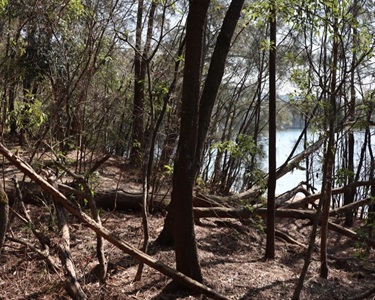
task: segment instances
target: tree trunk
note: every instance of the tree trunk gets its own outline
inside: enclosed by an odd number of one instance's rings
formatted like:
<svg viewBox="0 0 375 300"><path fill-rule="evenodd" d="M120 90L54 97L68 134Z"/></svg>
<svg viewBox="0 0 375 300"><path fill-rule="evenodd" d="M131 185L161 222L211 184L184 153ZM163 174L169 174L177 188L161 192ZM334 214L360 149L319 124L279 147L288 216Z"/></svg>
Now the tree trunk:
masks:
<svg viewBox="0 0 375 300"><path fill-rule="evenodd" d="M355 120L356 91L355 83L355 76L356 70L354 67L356 63L357 59L357 47L356 43L358 39L357 34L358 36L357 28L353 27L352 56L352 65L353 65L350 76L350 99L348 113L349 114L348 119L349 122L354 122ZM355 144L354 139L354 134L351 129L348 134L348 140L347 144L348 150L347 156L348 162L348 176L347 174L348 181L348 185L354 181L354 148ZM355 193L355 189L349 189L344 195L344 205L354 202ZM353 211L349 211L345 217L345 226L350 227L353 225L354 218ZM353 12L353 16L357 15L358 7L356 0L353 4L354 5Z"/></svg>
<svg viewBox="0 0 375 300"><path fill-rule="evenodd" d="M268 189L267 210L267 234L266 251L265 255L266 259L275 259L275 199L276 177L276 6L275 8L276 2L271 0L270 3L271 8L270 17L270 46L269 55L270 53L269 62L269 159L268 157L269 165Z"/></svg>
<svg viewBox="0 0 375 300"><path fill-rule="evenodd" d="M0 254L4 243L5 237L6 232L8 224L9 212L8 199L7 195L2 187L0 185Z"/></svg>
<svg viewBox="0 0 375 300"><path fill-rule="evenodd" d="M198 122L202 61L204 27L209 4L209 0L200 1L194 0L190 2L189 12L187 20L186 39L185 65L182 98L182 109L180 135L174 167L171 206L173 218L173 231L177 270L190 277L200 282L203 280L199 263L194 228L193 205L193 187L195 182L196 172L195 162L197 153L196 150L198 134Z"/></svg>
<svg viewBox="0 0 375 300"><path fill-rule="evenodd" d="M199 170L200 166L207 134L210 124L213 109L224 72L227 57L231 44L231 40L239 18L241 10L243 6L244 0L232 1L224 18L221 30L218 36L214 51L211 60L210 65L199 105L199 128L197 149L198 149L197 153L199 158L196 162L197 171Z"/></svg>
<svg viewBox="0 0 375 300"><path fill-rule="evenodd" d="M183 101L186 101L185 106L183 102L179 143L174 171L181 172L181 177L180 182L175 182L175 173L174 178L173 189L177 188L183 195L187 193L191 194L197 173L200 167L201 157L203 153L204 144L209 126L213 108L224 71L225 67L226 58L230 48L230 42L240 15L243 1L232 1L224 19L218 38L211 61L204 88L201 98L199 94L200 86L200 75L201 57L202 53L196 53L197 58L195 63L188 60L195 51L203 50L197 46L202 45L203 40L193 40L203 38L194 36L197 34L203 35L204 18L202 21L200 33L192 34L188 31L186 37L186 55L184 79ZM173 210L176 209L173 199L177 197L177 193L172 193L172 202L162 231L157 240L160 243L164 245L170 245L175 237L172 237L171 231L174 222L172 219ZM190 16L194 25L198 27L196 15L202 17L198 7L197 11ZM195 80L193 77L193 69L188 69L191 65L197 74ZM188 30L193 30L192 24L188 24ZM192 7L203 5L194 3ZM192 201L192 196L189 196L187 201ZM191 187L188 190L186 180ZM191 94L196 89L195 95ZM183 127L184 122L189 122ZM206 0L204 5L208 5ZM186 187L186 192L182 189ZM188 86L188 79L190 86Z"/></svg>
<svg viewBox="0 0 375 300"><path fill-rule="evenodd" d="M332 55L331 78L330 96L327 111L327 119L329 120L329 124L328 133L329 131L328 143L325 155L323 169L323 175L324 179L322 185L322 194L323 198L321 200L323 204L321 231L321 239L320 258L321 262L320 277L324 278L328 278L327 248L328 234L328 220L331 200L332 192L332 185L333 177L332 179L334 165L335 151L335 134L336 112L336 81L338 58L338 22L335 17L333 25L333 42Z"/></svg>
<svg viewBox="0 0 375 300"><path fill-rule="evenodd" d="M144 83L146 74L143 63L144 58L142 56L141 49L142 33L142 29L144 2L143 0L138 0L137 22L136 27L136 41L135 46L134 69L134 90L133 113L133 129L132 134L130 155L130 159L133 164L137 165L141 160L140 156L143 142L144 132L144 96L145 98L144 88L145 84Z"/></svg>

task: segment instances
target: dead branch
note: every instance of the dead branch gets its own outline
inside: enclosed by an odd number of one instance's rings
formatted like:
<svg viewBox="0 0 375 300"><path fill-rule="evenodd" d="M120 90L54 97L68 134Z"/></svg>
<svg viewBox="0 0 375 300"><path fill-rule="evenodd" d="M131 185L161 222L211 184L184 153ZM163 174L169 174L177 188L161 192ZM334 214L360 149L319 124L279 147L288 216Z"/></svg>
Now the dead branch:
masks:
<svg viewBox="0 0 375 300"><path fill-rule="evenodd" d="M360 181L354 182L345 186L332 189L332 195L336 195L339 194L356 187L366 186L370 186L374 184L375 184L375 180L372 180L368 181ZM313 194L295 202L286 204L286 205L282 207L286 208L297 208L302 207L315 201L321 198L321 194L319 193L315 194Z"/></svg>
<svg viewBox="0 0 375 300"><path fill-rule="evenodd" d="M250 204L257 202L256 201L262 193L263 191L260 187L256 186L244 192L237 194L226 196L207 195L207 194L204 195L200 194L200 197L204 199L218 203L222 206L237 206L240 202L240 200L248 200L249 205Z"/></svg>
<svg viewBox="0 0 375 300"><path fill-rule="evenodd" d="M241 193L228 196L204 195L199 195L201 198L206 199L220 203L220 206L228 206L228 204L233 207L237 207L241 199L242 200L248 200L247 202L250 204L254 204L258 200L264 190L258 186L251 187L252 188ZM294 169L298 167L300 162L312 153L318 150L321 146L324 140L325 139L321 139L309 147L299 154L294 157L288 164L277 170L276 178L278 179L282 177ZM297 192L294 193L302 192L306 195L308 192L300 186ZM283 197L279 199L280 204L281 203L285 202ZM267 176L265 179L267 180Z"/></svg>
<svg viewBox="0 0 375 300"><path fill-rule="evenodd" d="M287 234L279 230L275 230L275 234L276 236L281 238L287 242L293 244L294 244L306 249L308 248L305 244L301 243L293 238Z"/></svg>
<svg viewBox="0 0 375 300"><path fill-rule="evenodd" d="M325 139L321 139L311 145L302 152L297 155L286 165L281 166L277 171L276 176L277 180L278 179L285 175L296 168L299 167L299 163L312 153L318 150L322 145Z"/></svg>
<svg viewBox="0 0 375 300"><path fill-rule="evenodd" d="M193 203L194 207L229 207L227 203L225 202L220 201L220 202L214 199L215 195L213 198L212 196L199 193L195 193L197 194L193 197Z"/></svg>
<svg viewBox="0 0 375 300"><path fill-rule="evenodd" d="M87 226L124 252L136 259L143 262L158 271L174 280L178 283L188 287L189 288L194 291L204 294L213 299L223 299L228 300L229 298L218 293L206 286L177 271L157 260L118 238L105 228L97 223L84 213L80 211L59 191L39 175L25 162L20 158L12 153L0 142L0 153L4 155L9 161L23 173L33 180L44 190L51 194L55 201L60 203L69 212L87 225Z"/></svg>
<svg viewBox="0 0 375 300"><path fill-rule="evenodd" d="M92 174L93 173L103 165L111 156L110 152L109 154L108 152L107 154L95 162L93 166L92 166L88 172L88 174Z"/></svg>
<svg viewBox="0 0 375 300"><path fill-rule="evenodd" d="M328 224L328 229L335 231L348 237L356 241L363 241L368 245L372 247L375 247L375 240L362 236L355 232L349 229L334 223L330 222Z"/></svg>
<svg viewBox="0 0 375 300"><path fill-rule="evenodd" d="M12 214L15 216L29 228L30 228L33 233L40 243L43 250L48 252L51 245L51 243L49 239L44 233L37 229L32 221L28 215L25 218L16 211L12 209L11 210Z"/></svg>
<svg viewBox="0 0 375 300"><path fill-rule="evenodd" d="M225 218L248 219L254 217L256 214L262 217L266 217L266 208L262 208L254 209L254 211L251 211L243 209L226 208L220 207L214 208L194 208L194 214L196 218L208 217L215 218ZM316 213L310 210L282 209L277 209L275 213L277 218L285 218L304 219L308 219L312 221L316 218ZM336 224L329 222L328 226L330 230L336 231L337 232L357 241L364 239L353 231ZM373 247L375 246L375 241L367 238L363 240L369 245Z"/></svg>
<svg viewBox="0 0 375 300"><path fill-rule="evenodd" d="M149 237L150 239L149 230L149 226L148 213L149 209L148 202L149 204L148 197L148 187L149 189L148 180L149 176L148 175L148 169L146 165L143 166L144 171L143 188L143 193L142 214L142 218L143 236L144 234L143 240L143 244L141 250L145 253L147 254L148 249L149 245ZM140 262L135 276L134 281L140 281L142 276L144 265L144 263Z"/></svg>
<svg viewBox="0 0 375 300"><path fill-rule="evenodd" d="M262 217L266 217L266 208L257 208L252 211L245 209L240 209L220 207L213 207L211 208L194 208L194 214L196 218L208 217L229 218L244 219L248 219L258 215ZM307 219L313 220L315 216L315 212L308 210L281 209L277 209L276 212L276 217L282 218L286 218Z"/></svg>
<svg viewBox="0 0 375 300"><path fill-rule="evenodd" d="M12 208L12 217L17 216L23 223L29 227L35 236L38 240L41 246L44 251L48 251L51 244L49 239L44 233L37 229L32 220L27 210L24 202L24 198L17 180L15 176L13 179L15 189L17 194L15 203ZM21 209L23 213L24 217L22 217L16 210L18 205Z"/></svg>
<svg viewBox="0 0 375 300"><path fill-rule="evenodd" d="M60 267L53 256L51 256L49 252L49 248L45 249L46 250L41 250L27 241L23 240L7 235L6 238L9 240L14 242L25 246L39 255L45 260L51 269L52 269L58 274L61 269Z"/></svg>
<svg viewBox="0 0 375 300"><path fill-rule="evenodd" d="M297 193L302 193L306 196L310 196L311 194L301 185L303 184L299 184L298 186L282 194L276 198L276 207L279 207L287 201L291 200L292 198L296 196Z"/></svg>
<svg viewBox="0 0 375 300"><path fill-rule="evenodd" d="M348 204L336 209L330 211L330 216L334 216L338 215L343 214L346 212L351 211L361 206L364 206L370 204L372 200L370 197L367 197L367 198Z"/></svg>
<svg viewBox="0 0 375 300"><path fill-rule="evenodd" d="M56 211L58 223L59 231L61 235L60 240L58 245L59 255L65 274L67 278L65 287L67 292L73 299L78 300L84 300L88 298L82 289L78 281L75 270L70 249L70 235L68 223L66 218L64 205L53 196L52 197ZM56 189L58 189L57 185L55 181L55 177L49 175L48 179L48 183Z"/></svg>
<svg viewBox="0 0 375 300"><path fill-rule="evenodd" d="M96 238L97 242L96 247L96 251L99 264L99 281L103 284L105 283L107 275L108 264L107 259L105 255L105 244L103 238L98 234L96 234ZM86 196L87 201L90 208L91 214L94 221L101 225L101 219L95 202L91 191L88 185L87 180L82 178L83 179L78 182L83 185Z"/></svg>
<svg viewBox="0 0 375 300"><path fill-rule="evenodd" d="M359 300L368 299L371 295L375 294L375 287L372 288L354 297L347 299L350 300Z"/></svg>

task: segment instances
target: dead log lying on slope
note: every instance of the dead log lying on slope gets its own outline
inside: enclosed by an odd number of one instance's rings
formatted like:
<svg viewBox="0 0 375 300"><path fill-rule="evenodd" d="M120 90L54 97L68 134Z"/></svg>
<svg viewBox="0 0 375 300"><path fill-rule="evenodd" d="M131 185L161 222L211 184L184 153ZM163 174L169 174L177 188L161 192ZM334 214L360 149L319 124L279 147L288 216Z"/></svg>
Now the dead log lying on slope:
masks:
<svg viewBox="0 0 375 300"><path fill-rule="evenodd" d="M258 208L251 211L247 209L241 209L218 207L214 207L212 208L194 208L194 214L195 218L226 218L247 219L251 218L257 215L262 217L266 217L267 212L267 208ZM277 209L275 213L277 218L288 218L305 219L314 220L316 215L313 211L309 210L283 209Z"/></svg>
<svg viewBox="0 0 375 300"><path fill-rule="evenodd" d="M90 228L105 239L124 252L136 259L144 263L165 275L171 278L176 282L189 288L194 291L204 294L213 299L229 299L229 298L218 293L206 286L175 270L141 251L120 239L105 228L97 223L91 218L81 211L76 208L63 194L35 172L29 165L17 156L13 154L0 142L0 153L4 155L10 162L22 172L36 182L43 190L47 192L68 211L78 219L84 223Z"/></svg>
<svg viewBox="0 0 375 300"><path fill-rule="evenodd" d="M292 203L288 203L282 207L286 208L297 208L302 207L308 204L310 204L317 200L321 198L321 193L316 193L318 194L313 194L305 197L305 198L295 201ZM332 189L332 195L335 195L343 193L353 188L365 186L370 186L375 184L375 180L370 180L372 181L362 181L354 182L345 186Z"/></svg>
<svg viewBox="0 0 375 300"><path fill-rule="evenodd" d="M95 192L94 197L97 206L105 209L112 210L116 209L119 210L140 210L142 198L142 194L136 193L130 193L123 190L110 190L108 191L99 191ZM36 182L25 181L20 184L23 194L23 201L28 204L41 205L44 198L43 191ZM76 198L84 199L88 197L85 193L65 184L58 184L59 189L67 196L75 194ZM5 183L5 191L8 196L10 205L12 205L15 201L15 191L14 184L8 179Z"/></svg>
<svg viewBox="0 0 375 300"><path fill-rule="evenodd" d="M267 208L257 208L252 211L245 209L240 209L217 207L212 208L194 208L194 214L196 219L205 217L208 218L233 218L241 220L244 220L252 218L257 215L265 218L267 214ZM277 209L275 212L275 217L280 218L307 219L312 220L313 222L317 215L313 210L291 209ZM344 235L356 241L360 241L362 240L372 247L375 247L375 240L366 238L351 230L336 224L329 222L327 227L331 230ZM334 211L332 211L332 215L342 214L356 206L352 203ZM369 201L369 197L361 201L354 203L360 206Z"/></svg>

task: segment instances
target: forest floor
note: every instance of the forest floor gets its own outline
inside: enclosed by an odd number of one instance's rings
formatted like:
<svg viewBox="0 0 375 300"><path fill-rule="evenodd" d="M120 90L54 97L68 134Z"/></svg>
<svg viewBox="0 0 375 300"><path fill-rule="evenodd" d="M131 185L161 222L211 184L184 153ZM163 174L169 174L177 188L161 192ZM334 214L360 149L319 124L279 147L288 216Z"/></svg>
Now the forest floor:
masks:
<svg viewBox="0 0 375 300"><path fill-rule="evenodd" d="M262 231L263 221L257 221L250 225L245 225L234 219L202 218L200 224L196 226L196 236L204 283L216 291L233 299L291 299L294 290L303 265L306 251L302 244L307 245L310 235L311 227L308 220L277 219L277 229L289 235L301 244L292 244L280 238L276 239L276 260L264 261L266 234ZM107 243L106 247L109 263L107 284L103 285L98 282L95 237L93 231L73 217L69 216L72 254L78 278L89 299L167 299L208 299L204 296L191 296L184 294L169 293L163 290L170 281L167 277L145 265L141 281L134 281L138 265L137 261L122 252L111 244ZM319 279L319 234L300 299L353 299L366 291L375 288L375 258L373 250L366 251L362 246L337 233L329 232L329 279ZM7 240L0 258L0 299L69 299L63 287L64 274L55 272L48 267L42 257L29 248ZM104 226L126 242L140 248L143 240L141 213L130 211L101 211L101 217ZM125 176L124 166L111 159L100 171L100 189L113 188L114 185L127 190L137 190L138 185L132 176ZM36 225L50 236L56 236L56 226L51 225L50 214L47 208L27 205L29 212ZM38 245L31 231L15 218L7 233L37 246ZM174 253L172 249L162 249L152 242L149 252L156 259L174 268ZM165 214L161 212L149 216L150 240L154 241L162 229ZM353 230L364 230L364 226L358 220ZM371 295L365 299L373 299L374 295ZM337 224L343 220L336 219Z"/></svg>

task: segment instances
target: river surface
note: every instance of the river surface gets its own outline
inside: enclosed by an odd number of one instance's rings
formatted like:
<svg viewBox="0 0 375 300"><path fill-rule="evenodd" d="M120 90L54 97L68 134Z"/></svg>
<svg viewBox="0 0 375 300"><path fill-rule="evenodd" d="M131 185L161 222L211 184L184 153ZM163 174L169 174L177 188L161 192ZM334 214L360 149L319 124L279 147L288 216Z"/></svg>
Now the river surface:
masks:
<svg viewBox="0 0 375 300"><path fill-rule="evenodd" d="M278 130L276 137L277 141L276 145L277 151L277 166L282 165L289 155L293 148L302 130L300 129L289 129L285 130ZM276 190L276 194L281 194L295 187L302 181L306 181L306 172L302 170L295 170L287 174L277 180ZM315 167L313 174L314 174L313 183L314 187L320 190L321 186L321 179L322 153L314 153ZM354 132L355 148L355 156L354 158L355 168L357 168L361 149L364 143L364 132ZM299 145L295 153L297 155L303 151L303 140ZM309 134L309 141L317 140L317 135ZM266 158L263 164L264 171L268 169L268 161ZM269 141L265 140L264 146L264 150L268 152L267 146ZM375 151L375 139L372 138L372 150ZM305 168L305 161L299 165ZM340 161L335 164L340 166ZM372 136L375 134L373 130ZM335 139L339 138L337 135Z"/></svg>
<svg viewBox="0 0 375 300"><path fill-rule="evenodd" d="M298 129L288 129L286 130L278 130L276 137L276 146L277 154L276 152L277 167L283 164L290 154L302 130ZM295 169L294 171L290 172L277 180L276 189L276 194L280 194L285 192L297 186L301 182L306 180L306 172L302 170ZM319 170L316 170L316 176L314 179L314 184L316 188L319 188L321 183L320 177ZM302 152L303 150L303 140L302 140L295 151L294 156ZM268 169L268 160L266 160L265 165L266 169ZM309 139L313 140L314 136L309 134ZM301 167L305 167L305 161L300 164ZM265 148L265 152L269 150Z"/></svg>

